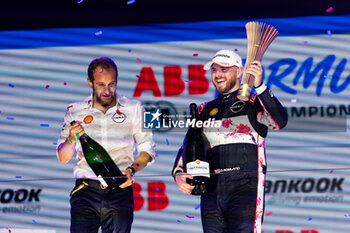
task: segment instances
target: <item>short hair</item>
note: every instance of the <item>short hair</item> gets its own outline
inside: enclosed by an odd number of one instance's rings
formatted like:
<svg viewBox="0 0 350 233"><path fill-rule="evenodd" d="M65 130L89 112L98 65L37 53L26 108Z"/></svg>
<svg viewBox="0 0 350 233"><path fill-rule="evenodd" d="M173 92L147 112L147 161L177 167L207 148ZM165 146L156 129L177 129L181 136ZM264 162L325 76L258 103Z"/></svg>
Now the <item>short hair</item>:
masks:
<svg viewBox="0 0 350 233"><path fill-rule="evenodd" d="M94 78L93 74L97 67L102 67L102 69L109 71L112 69L114 69L116 73L116 81L118 76L118 71L117 67L115 63L111 58L107 57L102 57L92 60L88 67L88 77L91 82L95 81L94 80Z"/></svg>

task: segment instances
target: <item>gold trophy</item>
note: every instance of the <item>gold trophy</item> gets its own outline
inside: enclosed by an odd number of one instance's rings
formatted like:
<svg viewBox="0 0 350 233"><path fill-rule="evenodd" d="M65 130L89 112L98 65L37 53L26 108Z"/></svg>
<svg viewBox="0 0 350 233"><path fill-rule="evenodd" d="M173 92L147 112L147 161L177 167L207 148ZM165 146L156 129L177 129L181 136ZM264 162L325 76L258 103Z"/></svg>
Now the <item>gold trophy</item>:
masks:
<svg viewBox="0 0 350 233"><path fill-rule="evenodd" d="M275 28L268 24L261 22L255 22L251 21L245 25L247 34L247 38L248 44L246 61L245 66L245 70L250 66L252 62L256 60L261 61L264 54L268 47L277 36L279 32ZM254 81L254 76L248 74L244 71L241 82L239 91L237 97L241 100L248 101L250 96L251 91Z"/></svg>

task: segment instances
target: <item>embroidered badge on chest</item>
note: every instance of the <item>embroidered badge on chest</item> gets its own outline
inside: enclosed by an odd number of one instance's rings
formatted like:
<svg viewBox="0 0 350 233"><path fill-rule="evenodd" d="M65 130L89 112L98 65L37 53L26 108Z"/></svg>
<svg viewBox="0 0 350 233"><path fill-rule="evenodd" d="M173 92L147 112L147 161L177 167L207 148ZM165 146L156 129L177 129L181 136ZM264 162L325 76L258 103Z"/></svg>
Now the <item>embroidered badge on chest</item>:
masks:
<svg viewBox="0 0 350 233"><path fill-rule="evenodd" d="M117 123L121 123L125 121L126 117L127 116L123 113L119 111L119 110L118 108L116 112L112 117L113 121Z"/></svg>
<svg viewBox="0 0 350 233"><path fill-rule="evenodd" d="M89 115L85 117L83 121L85 124L88 124L92 122L94 118L93 117L92 115Z"/></svg>
<svg viewBox="0 0 350 233"><path fill-rule="evenodd" d="M234 103L230 108L230 109L233 113L237 113L241 111L244 107L245 106L245 102L243 101L238 101Z"/></svg>

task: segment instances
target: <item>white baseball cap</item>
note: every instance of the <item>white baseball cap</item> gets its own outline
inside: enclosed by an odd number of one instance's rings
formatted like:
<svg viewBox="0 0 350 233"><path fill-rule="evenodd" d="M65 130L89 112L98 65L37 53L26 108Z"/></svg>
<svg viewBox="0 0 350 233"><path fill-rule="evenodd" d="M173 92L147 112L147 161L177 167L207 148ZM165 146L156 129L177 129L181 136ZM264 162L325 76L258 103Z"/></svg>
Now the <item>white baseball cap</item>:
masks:
<svg viewBox="0 0 350 233"><path fill-rule="evenodd" d="M205 70L209 70L211 67L213 63L217 64L224 67L229 67L233 66L242 67L242 60L240 56L236 53L231 50L221 50L217 52L213 58L212 61L210 61L205 64L203 69Z"/></svg>

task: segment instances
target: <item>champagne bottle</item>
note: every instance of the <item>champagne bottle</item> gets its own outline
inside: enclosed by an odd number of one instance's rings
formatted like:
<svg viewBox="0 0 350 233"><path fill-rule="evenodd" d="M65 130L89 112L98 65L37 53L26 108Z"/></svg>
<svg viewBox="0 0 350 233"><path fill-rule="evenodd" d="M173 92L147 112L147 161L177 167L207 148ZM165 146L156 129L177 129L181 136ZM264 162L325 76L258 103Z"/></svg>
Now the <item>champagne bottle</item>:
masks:
<svg viewBox="0 0 350 233"><path fill-rule="evenodd" d="M188 179L185 181L191 185L195 186L191 193L193 195L200 195L206 192L209 184L210 176L210 171L208 159L209 152L210 146L209 142L204 133L202 128L198 128L194 125L192 123L186 134L183 145L183 160L185 167L185 172L192 175L194 179ZM190 105L191 123L194 119L197 123L198 117L197 105L194 103L190 104Z"/></svg>
<svg viewBox="0 0 350 233"><path fill-rule="evenodd" d="M84 156L87 162L93 171L99 179L102 185L109 191L116 189L118 186L126 181L126 176L122 174L120 170L114 162L106 150L97 142L90 137L86 133L79 137L79 139L83 152ZM71 125L76 122L72 120Z"/></svg>

